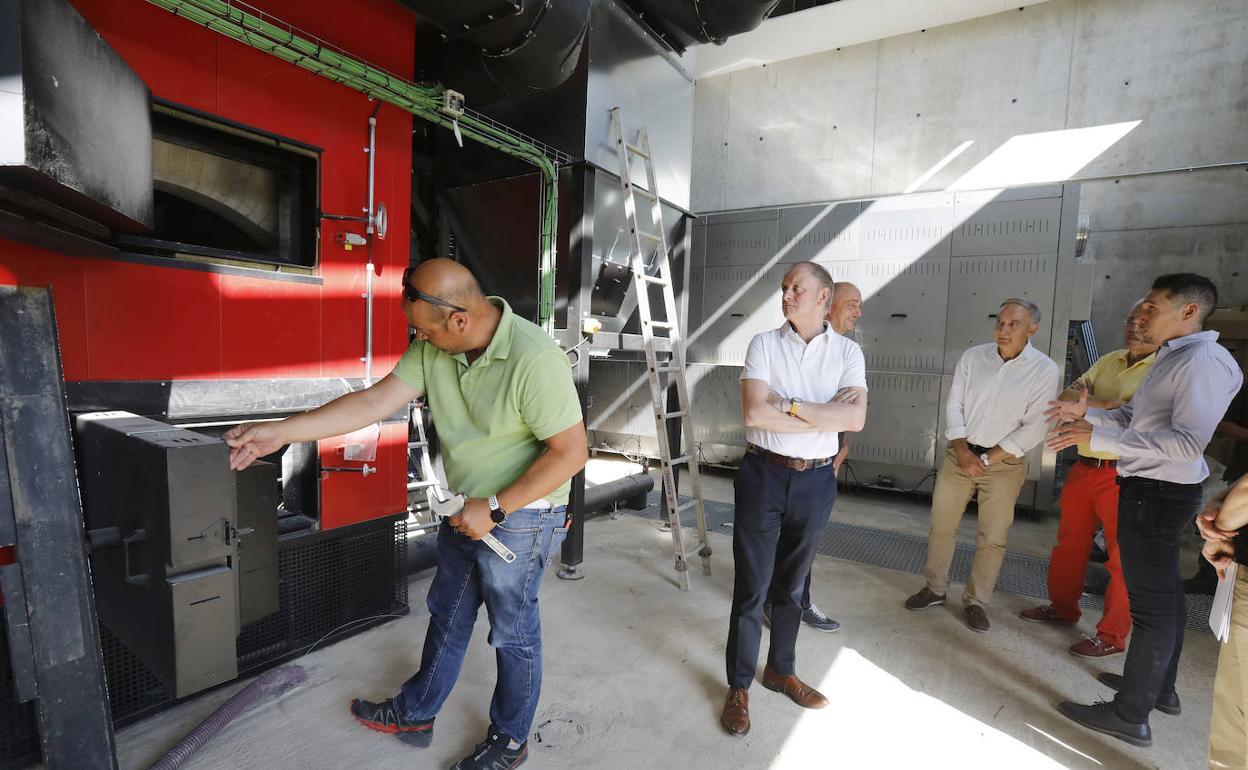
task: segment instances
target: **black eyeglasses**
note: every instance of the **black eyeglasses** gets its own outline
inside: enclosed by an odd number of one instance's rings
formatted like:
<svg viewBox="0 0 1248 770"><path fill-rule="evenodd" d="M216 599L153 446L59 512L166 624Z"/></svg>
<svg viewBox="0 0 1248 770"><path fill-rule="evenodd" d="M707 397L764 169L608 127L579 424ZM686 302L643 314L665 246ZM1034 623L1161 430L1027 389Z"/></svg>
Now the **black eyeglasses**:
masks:
<svg viewBox="0 0 1248 770"><path fill-rule="evenodd" d="M453 311L468 312L466 308L451 303L431 295L426 294L416 289L410 285L409 279L414 267L409 267L404 270L402 277L403 295L407 301L412 302L423 300L434 305L448 308Z"/></svg>

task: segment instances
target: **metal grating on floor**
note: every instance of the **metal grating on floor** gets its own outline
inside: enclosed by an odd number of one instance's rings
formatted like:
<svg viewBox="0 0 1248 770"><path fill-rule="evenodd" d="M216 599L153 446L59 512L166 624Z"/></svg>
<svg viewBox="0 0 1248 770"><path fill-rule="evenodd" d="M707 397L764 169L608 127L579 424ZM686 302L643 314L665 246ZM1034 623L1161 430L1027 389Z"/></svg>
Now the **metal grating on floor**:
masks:
<svg viewBox="0 0 1248 770"><path fill-rule="evenodd" d="M923 537L830 521L824 531L817 550L819 554L861 563L921 574L926 561L927 539ZM997 590L1047 601L1048 559L1008 551L996 585ZM710 500L704 502L708 531L731 536L733 532L734 505ZM1212 596L1188 594L1187 599L1187 627L1194 630L1210 632L1208 621ZM969 577L974 553L973 547L966 544L957 544L949 578L952 582L964 585ZM624 510L631 515L658 520L665 516L658 493L651 491L645 511ZM1079 604L1086 609L1100 611L1103 607L1102 597L1085 595ZM683 525L690 527L695 525L693 513L691 509L681 519Z"/></svg>

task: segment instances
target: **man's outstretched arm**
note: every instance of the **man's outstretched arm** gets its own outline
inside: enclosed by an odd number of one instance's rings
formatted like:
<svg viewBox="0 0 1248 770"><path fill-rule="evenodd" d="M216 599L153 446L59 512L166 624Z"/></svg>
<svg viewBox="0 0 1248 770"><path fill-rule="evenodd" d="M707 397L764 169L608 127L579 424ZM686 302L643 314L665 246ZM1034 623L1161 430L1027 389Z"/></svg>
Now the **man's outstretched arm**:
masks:
<svg viewBox="0 0 1248 770"><path fill-rule="evenodd" d="M287 444L311 441L348 433L381 420L395 413L422 394L392 373L371 387L341 396L316 409L278 421L241 423L224 434L225 441L231 448L230 467L234 470L243 470L258 458L271 454Z"/></svg>

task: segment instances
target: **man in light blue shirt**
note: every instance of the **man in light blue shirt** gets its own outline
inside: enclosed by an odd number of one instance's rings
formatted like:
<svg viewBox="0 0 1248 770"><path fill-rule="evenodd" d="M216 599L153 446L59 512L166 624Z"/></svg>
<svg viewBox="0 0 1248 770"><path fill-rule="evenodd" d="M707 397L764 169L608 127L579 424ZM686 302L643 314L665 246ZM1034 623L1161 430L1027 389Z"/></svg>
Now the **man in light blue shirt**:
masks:
<svg viewBox="0 0 1248 770"><path fill-rule="evenodd" d="M1128 404L1113 410L1088 409L1086 392L1079 402L1053 402L1048 415L1060 423L1047 444L1056 451L1089 440L1093 450L1120 454L1117 471L1120 489L1118 541L1134 627L1122 676L1103 673L1097 679L1119 692L1114 701L1087 706L1065 701L1058 708L1077 723L1136 745L1152 745L1148 717L1153 708L1176 715L1181 710L1175 684L1187 613L1179 568L1179 539L1202 503L1201 483L1209 472L1202 455L1226 409L1242 385L1242 373L1230 353L1217 343L1218 333L1200 329L1217 304L1217 290L1208 278L1187 272L1160 276L1140 304L1143 337L1160 345L1154 364Z"/></svg>

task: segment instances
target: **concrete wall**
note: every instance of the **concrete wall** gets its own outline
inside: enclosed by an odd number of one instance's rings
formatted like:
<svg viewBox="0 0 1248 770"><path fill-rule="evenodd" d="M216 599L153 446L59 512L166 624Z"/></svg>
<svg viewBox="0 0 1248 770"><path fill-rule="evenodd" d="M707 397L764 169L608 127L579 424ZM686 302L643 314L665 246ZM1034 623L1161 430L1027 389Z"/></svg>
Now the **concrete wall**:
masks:
<svg viewBox="0 0 1248 770"><path fill-rule="evenodd" d="M1092 230L1085 256L1098 265L1092 317L1102 349L1116 344L1120 319L1154 274L1179 268L1206 272L1218 282L1226 304L1248 304L1248 255L1248 171L1243 167L1133 177L1140 172L1248 161L1248 4L1240 0L1053 0L997 15L699 80L695 92L692 206L700 212L899 194L905 192L1023 184L1072 178L1098 178L1083 185L1082 205Z"/></svg>

